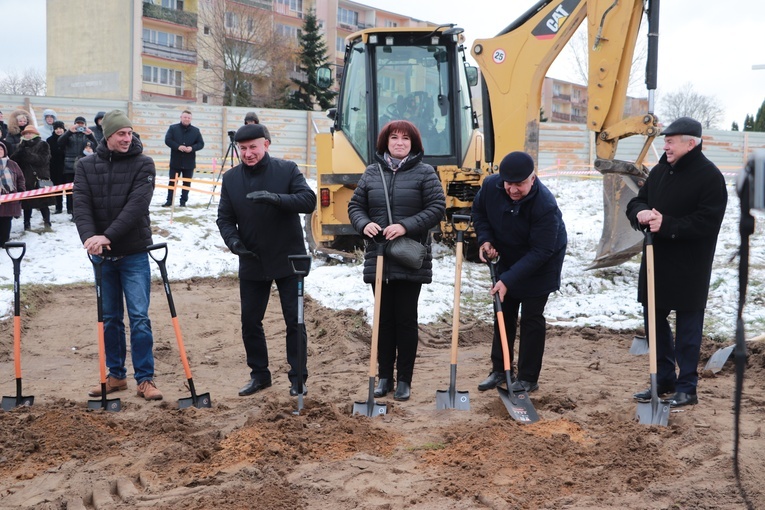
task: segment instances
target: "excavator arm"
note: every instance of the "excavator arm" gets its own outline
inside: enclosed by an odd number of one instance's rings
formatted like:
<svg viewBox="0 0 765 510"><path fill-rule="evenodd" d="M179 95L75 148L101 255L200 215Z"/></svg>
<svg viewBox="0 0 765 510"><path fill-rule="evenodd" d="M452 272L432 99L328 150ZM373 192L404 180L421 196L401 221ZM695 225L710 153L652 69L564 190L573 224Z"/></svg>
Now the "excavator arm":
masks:
<svg viewBox="0 0 765 510"><path fill-rule="evenodd" d="M624 215L624 205L634 196L647 175L642 162L652 141L658 134L657 119L653 112L653 92L655 88L656 48L656 34L658 30L658 0L650 0L649 13L649 57L646 82L649 89L649 111L639 116L623 118L630 72L645 0L541 0L494 38L476 40L471 52L483 75L484 125L486 160L492 164L513 150L524 150L538 160L539 142L539 122L543 81L550 66L585 19L588 27L588 96L587 127L594 133L597 159L594 166L603 173L604 207L604 229L592 268L616 265L630 258L639 251L642 237L631 229ZM633 134L647 137L642 149L632 162L615 160L618 141Z"/></svg>

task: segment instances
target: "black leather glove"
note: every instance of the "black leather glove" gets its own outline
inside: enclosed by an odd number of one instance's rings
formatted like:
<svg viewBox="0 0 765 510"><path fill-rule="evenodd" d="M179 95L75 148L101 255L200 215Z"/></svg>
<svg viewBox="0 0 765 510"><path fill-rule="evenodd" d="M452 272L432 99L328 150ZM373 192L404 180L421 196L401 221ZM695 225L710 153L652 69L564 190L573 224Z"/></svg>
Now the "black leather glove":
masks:
<svg viewBox="0 0 765 510"><path fill-rule="evenodd" d="M257 258L259 257L251 251L247 249L241 240L238 239L231 243L230 249L232 253L239 256L243 256Z"/></svg>
<svg viewBox="0 0 765 510"><path fill-rule="evenodd" d="M251 192L245 196L254 203L261 203L270 204L275 206L279 206L281 202L281 198L279 194L273 193L264 190Z"/></svg>

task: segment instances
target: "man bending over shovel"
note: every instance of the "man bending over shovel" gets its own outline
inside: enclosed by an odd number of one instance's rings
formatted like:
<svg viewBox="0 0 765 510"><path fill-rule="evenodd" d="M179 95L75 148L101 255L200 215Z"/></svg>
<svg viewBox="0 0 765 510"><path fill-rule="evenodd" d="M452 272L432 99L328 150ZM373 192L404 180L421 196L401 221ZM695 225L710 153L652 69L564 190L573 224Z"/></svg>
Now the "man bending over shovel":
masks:
<svg viewBox="0 0 765 510"><path fill-rule="evenodd" d="M698 400L696 391L704 315L717 239L727 204L727 192L724 178L719 169L702 154L702 125L690 117L681 117L670 124L662 133L665 138L664 154L652 170L637 196L627 204L626 214L635 229L649 228L653 236L655 275L657 374L658 395L674 393L669 399L671 407L697 404ZM645 257L641 263L639 278L638 299L645 308L647 304ZM634 394L636 401L651 400L651 388ZM676 331L674 340L668 318L672 310L676 310ZM675 363L679 369L679 374L675 370Z"/></svg>
<svg viewBox="0 0 765 510"><path fill-rule="evenodd" d="M491 353L492 369L487 379L478 385L479 392L492 389L505 380L502 348L498 327L505 327L512 362L513 347L520 309L520 337L518 361L518 374L512 385L512 390L531 392L537 389L544 351L546 322L543 313L549 294L560 288L562 266L567 244L567 235L561 212L553 195L534 173L534 161L528 153L512 152L501 161L499 173L486 178L473 203L472 217L480 249L479 256L483 262L499 257L497 264L498 282L491 290L492 295L499 293L505 324L499 325L495 319L493 343Z"/></svg>

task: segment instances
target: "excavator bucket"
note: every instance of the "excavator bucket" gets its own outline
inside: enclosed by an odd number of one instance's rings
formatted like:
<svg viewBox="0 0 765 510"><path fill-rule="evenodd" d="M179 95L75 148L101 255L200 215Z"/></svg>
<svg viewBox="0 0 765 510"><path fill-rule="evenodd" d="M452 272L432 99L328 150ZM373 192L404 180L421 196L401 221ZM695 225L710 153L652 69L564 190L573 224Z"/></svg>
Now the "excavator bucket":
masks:
<svg viewBox="0 0 765 510"><path fill-rule="evenodd" d="M594 269L619 265L642 251L643 234L633 229L625 214L627 203L634 197L646 178L642 175L635 175L635 166L624 162L604 160L597 160L595 166L603 174L603 190L604 218L603 229L594 261L586 269Z"/></svg>

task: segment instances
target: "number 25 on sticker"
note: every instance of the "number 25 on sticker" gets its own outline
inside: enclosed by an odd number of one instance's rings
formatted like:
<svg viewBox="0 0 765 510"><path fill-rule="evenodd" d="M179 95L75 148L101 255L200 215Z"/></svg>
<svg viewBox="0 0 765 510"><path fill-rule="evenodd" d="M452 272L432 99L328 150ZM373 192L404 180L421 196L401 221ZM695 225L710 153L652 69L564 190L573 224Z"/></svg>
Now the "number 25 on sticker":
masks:
<svg viewBox="0 0 765 510"><path fill-rule="evenodd" d="M500 64L504 62L506 57L505 51L502 49L499 49L495 50L492 57L494 62L498 64Z"/></svg>

